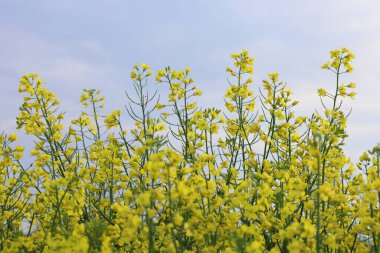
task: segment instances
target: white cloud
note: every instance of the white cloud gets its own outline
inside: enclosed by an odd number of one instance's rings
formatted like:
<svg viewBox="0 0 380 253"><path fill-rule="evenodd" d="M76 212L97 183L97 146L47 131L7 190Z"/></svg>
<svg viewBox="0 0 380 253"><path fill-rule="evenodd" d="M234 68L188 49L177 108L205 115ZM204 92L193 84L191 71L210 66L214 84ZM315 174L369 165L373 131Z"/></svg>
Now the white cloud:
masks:
<svg viewBox="0 0 380 253"><path fill-rule="evenodd" d="M4 93L1 95L0 108L13 108L10 110L2 110L1 115L0 124L1 128L8 131L16 126L12 120L17 116L17 108L22 103L21 96L17 93L19 80L23 74L31 72L40 74L41 78L45 81L48 88L55 92L62 103L62 111L68 110L69 114L78 108L80 94L83 88L92 88L105 89L106 93L115 89L115 83L112 77L112 69L105 59L106 54L100 45L96 41L89 39L82 40L78 43L63 41L59 43L18 28L9 26L0 26L0 33L5 35L4 40L0 40L0 52L2 56L0 63L1 80L0 85ZM87 53L90 57L82 56ZM108 101L112 104L113 100Z"/></svg>

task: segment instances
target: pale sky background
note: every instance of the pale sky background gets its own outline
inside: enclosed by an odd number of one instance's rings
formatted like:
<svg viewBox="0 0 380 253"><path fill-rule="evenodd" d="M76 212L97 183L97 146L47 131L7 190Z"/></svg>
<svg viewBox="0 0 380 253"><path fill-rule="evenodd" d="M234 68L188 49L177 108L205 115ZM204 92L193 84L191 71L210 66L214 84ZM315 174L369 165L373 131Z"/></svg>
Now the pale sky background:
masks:
<svg viewBox="0 0 380 253"><path fill-rule="evenodd" d="M240 0L204 0L190 1L180 0L122 1L38 0L34 1L0 0L0 130L10 133L14 130L18 107L23 101L17 91L20 78L25 73L38 72L48 87L55 92L62 102L61 108L71 118L80 114L79 98L83 88L97 88L102 90L106 98L108 111L121 108L125 103L124 91L132 88L129 73L132 66L143 62L151 65L154 71L169 65L175 68L191 67L196 84L205 93L198 103L223 108L223 95L227 86L225 68L233 63L229 55L246 48L255 58L254 88L261 85L261 80L270 72L276 71L294 92L295 98L301 102L296 110L299 114L307 116L316 108L321 108L316 91L319 87L334 89L334 76L319 67L328 60L330 50L344 46L348 47L357 56L354 61L355 71L342 81L357 83L357 100L345 102L353 110L348 122L349 138L345 149L348 155L355 159L364 151L376 145L380 140L380 0L321 0L317 1L299 0L256 1Z"/></svg>

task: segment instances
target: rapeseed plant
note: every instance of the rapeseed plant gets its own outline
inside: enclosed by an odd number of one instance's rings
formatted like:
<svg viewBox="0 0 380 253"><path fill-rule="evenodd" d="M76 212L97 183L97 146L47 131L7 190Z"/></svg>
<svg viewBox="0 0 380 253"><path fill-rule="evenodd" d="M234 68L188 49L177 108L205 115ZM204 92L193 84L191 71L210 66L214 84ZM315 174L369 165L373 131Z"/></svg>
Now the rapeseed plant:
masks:
<svg viewBox="0 0 380 253"><path fill-rule="evenodd" d="M128 128L121 118L122 110L116 110L107 115L103 113L104 99L99 90L85 89L80 98L84 111L66 127L63 123L64 113L59 110L59 101L53 93L47 89L38 74L29 74L22 77L19 88L24 97L17 120L17 127L35 138L35 145L30 153L33 163L27 167L21 162L25 148L17 144L18 138L14 133L0 135L0 250L6 252L282 252L380 252L380 145L361 155L359 164L354 164L344 153L342 148L347 137L346 126L348 113L343 111L342 105L346 98L355 98L355 83L343 84L340 79L342 75L353 71L352 62L354 55L346 48L330 51L330 59L322 68L331 71L337 78L331 89L318 89L324 111L307 117L295 115L294 108L299 103L291 98L292 93L277 73L269 73L256 95L251 87L253 83L254 59L245 51L231 55L235 66L227 68L229 86L225 94L225 112L215 108L200 109L195 98L202 95L191 75L191 69L175 70L168 67L158 71L155 77L156 82L169 88L166 101L160 101L156 93L150 95L147 90L152 74L150 65L143 64L134 66L130 75L136 95L126 93L128 101L126 112L135 125Z"/></svg>

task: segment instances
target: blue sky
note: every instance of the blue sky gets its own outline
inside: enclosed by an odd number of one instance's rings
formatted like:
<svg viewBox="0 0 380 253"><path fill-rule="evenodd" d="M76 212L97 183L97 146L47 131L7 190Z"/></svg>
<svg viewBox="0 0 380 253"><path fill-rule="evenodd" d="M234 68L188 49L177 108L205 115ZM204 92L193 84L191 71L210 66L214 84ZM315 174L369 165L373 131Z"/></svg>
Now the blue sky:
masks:
<svg viewBox="0 0 380 253"><path fill-rule="evenodd" d="M380 140L380 68L378 62L380 58L380 0L328 0L312 1L298 0L280 1L230 0L186 1L182 0L142 1L74 1L70 0L50 1L2 1L0 5L0 129L10 132L14 131L17 108L23 100L17 92L19 79L24 73L37 72L62 101L62 110L67 111L69 117L79 114L79 98L83 88L97 88L102 90L106 98L107 110L121 108L126 102L122 92L131 88L129 73L132 66L143 62L151 65L154 71L169 65L175 68L191 67L196 84L205 93L199 102L206 106L223 107L222 97L227 86L225 68L231 64L230 54L247 48L255 58L254 87L261 85L261 80L270 72L276 71L294 92L295 98L301 102L297 110L298 114L308 115L320 106L316 91L318 87L334 88L334 76L319 67L328 60L328 51L346 45L356 56L354 73L344 78L344 82L357 82L357 100L345 102L353 110L348 122L350 138L347 142L346 152L353 157L359 156L361 152L375 146Z"/></svg>

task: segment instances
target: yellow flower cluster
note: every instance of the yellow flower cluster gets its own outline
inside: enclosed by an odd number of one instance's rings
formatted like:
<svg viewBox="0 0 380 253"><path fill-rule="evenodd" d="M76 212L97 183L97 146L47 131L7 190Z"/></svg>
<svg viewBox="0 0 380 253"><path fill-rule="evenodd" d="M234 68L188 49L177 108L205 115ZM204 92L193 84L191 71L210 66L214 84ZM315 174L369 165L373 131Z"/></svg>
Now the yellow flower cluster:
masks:
<svg viewBox="0 0 380 253"><path fill-rule="evenodd" d="M347 135L346 130L347 114L341 108L345 96L354 97L346 90L355 88L355 84L343 85L339 80L339 75L352 71L351 61L354 57L346 48L331 51L331 59L323 68L332 70L338 78L332 93L318 89L319 96L328 98L331 104L322 99L324 112L307 117L295 116L294 107L299 103L291 98L292 93L280 79L278 73L271 73L262 83L259 94L255 95L252 90L253 59L247 51L231 55L235 66L227 69L230 84L225 95L226 114L215 108L199 109L195 99L203 93L195 86L189 70L173 70L169 67L158 71L155 82L168 86L168 100L162 103L157 95L147 92L151 67L145 64L134 66L130 75L136 94L127 93L128 103L125 110L133 124L122 122L120 109L107 114L103 112L104 99L98 90L84 90L80 99L85 111L67 127L63 126L64 113L59 111L59 102L53 93L46 89L36 73L22 77L19 90L25 96L17 121L17 127L35 138L35 144L27 159L32 160L29 166L25 166L24 146L17 145L18 137L14 134L0 134L0 251L5 252L270 252L380 252L380 145L364 153L356 165L344 154L342 146Z"/></svg>
<svg viewBox="0 0 380 253"><path fill-rule="evenodd" d="M354 68L351 64L352 60L356 57L348 49L343 47L343 48L330 51L330 61L329 61L322 66L323 69L328 69L333 71L336 73L348 73L352 72Z"/></svg>

